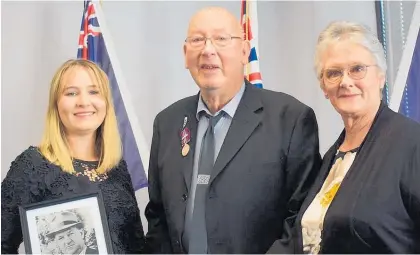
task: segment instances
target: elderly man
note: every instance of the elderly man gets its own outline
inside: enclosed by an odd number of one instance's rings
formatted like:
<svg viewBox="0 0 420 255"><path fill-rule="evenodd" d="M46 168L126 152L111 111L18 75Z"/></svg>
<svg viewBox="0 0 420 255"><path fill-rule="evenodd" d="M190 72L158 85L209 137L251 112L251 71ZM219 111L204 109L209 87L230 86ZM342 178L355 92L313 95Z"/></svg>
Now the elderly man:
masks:
<svg viewBox="0 0 420 255"><path fill-rule="evenodd" d="M293 222L310 185L318 171L320 162L317 122L313 110L292 97L282 93L256 88L244 79L244 67L248 61L250 50L249 42L243 40L243 34L239 21L225 9L214 7L201 10L191 18L184 47L185 63L200 90L197 95L180 100L158 114L155 118L149 169L149 192L150 200L145 213L149 223L147 239L153 253L265 253Z"/></svg>
<svg viewBox="0 0 420 255"><path fill-rule="evenodd" d="M64 212L57 213L52 220L50 229L47 235L55 243L62 254L98 254L98 250L87 247L85 243L85 233L83 224L80 220L74 213L67 211L62 211Z"/></svg>

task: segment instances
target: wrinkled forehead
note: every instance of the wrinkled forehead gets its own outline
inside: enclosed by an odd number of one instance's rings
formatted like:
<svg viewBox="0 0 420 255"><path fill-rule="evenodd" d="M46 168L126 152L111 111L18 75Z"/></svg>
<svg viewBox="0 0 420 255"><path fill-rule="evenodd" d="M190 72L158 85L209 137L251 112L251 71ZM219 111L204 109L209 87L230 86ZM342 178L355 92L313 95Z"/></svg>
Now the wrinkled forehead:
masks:
<svg viewBox="0 0 420 255"><path fill-rule="evenodd" d="M226 11L222 10L207 10L201 12L197 14L191 19L188 30L188 35L197 34L204 34L225 33L235 35L240 35L241 31L241 27L239 21L231 14Z"/></svg>

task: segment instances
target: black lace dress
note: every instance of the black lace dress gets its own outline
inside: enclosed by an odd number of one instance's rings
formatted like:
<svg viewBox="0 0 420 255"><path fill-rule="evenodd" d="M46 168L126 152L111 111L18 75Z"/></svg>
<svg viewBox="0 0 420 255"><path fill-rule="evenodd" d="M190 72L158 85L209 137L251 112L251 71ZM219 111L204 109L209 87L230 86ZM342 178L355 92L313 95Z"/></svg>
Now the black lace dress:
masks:
<svg viewBox="0 0 420 255"><path fill-rule="evenodd" d="M60 168L46 160L40 153L37 148L31 146L16 158L1 185L1 254L17 253L19 246L23 240L18 206L32 203L90 192L100 189L103 196L114 253L122 254L133 253L143 253L145 248L145 240L138 206L125 161L121 161L119 165L104 175L96 175L97 162L89 162L78 160L74 160L75 175L64 172Z"/></svg>

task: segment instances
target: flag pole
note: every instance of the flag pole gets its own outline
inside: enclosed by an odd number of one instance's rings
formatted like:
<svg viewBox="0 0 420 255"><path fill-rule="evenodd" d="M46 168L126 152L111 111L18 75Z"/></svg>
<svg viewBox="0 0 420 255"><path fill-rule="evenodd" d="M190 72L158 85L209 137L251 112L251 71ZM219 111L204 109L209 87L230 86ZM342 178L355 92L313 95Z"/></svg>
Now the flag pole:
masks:
<svg viewBox="0 0 420 255"><path fill-rule="evenodd" d="M399 110L402 98L406 85L408 75L418 35L420 32L420 2L417 2L414 10L412 18L402 56L393 88L389 105L390 109L396 112L399 112Z"/></svg>
<svg viewBox="0 0 420 255"><path fill-rule="evenodd" d="M146 177L148 177L149 153L149 146L147 146L145 138L143 133L139 125L139 121L135 113L129 91L128 91L121 67L119 62L117 56L111 36L105 21L105 16L103 11L101 7L101 0L92 0L92 4L94 5L97 19L99 24L105 45L114 71L115 77L118 82L120 92L127 114L139 152L141 160Z"/></svg>
<svg viewBox="0 0 420 255"><path fill-rule="evenodd" d="M246 30L246 39L249 40L249 11L250 13L249 4L249 0L245 0L246 4L245 18ZM246 66L247 78L248 82L249 81L250 69L250 63L249 60Z"/></svg>

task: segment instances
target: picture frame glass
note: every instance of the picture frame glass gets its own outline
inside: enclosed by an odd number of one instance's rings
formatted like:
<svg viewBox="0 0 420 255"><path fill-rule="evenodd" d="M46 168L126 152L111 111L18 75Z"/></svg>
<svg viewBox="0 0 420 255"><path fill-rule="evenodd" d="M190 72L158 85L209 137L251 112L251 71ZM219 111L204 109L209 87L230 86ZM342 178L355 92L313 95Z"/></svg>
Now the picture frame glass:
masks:
<svg viewBox="0 0 420 255"><path fill-rule="evenodd" d="M103 222L101 218L101 214L97 197L88 197L77 200L32 209L26 211L27 224L31 249L31 254L57 254L80 253L81 249L85 254L107 254L108 252L104 232Z"/></svg>

